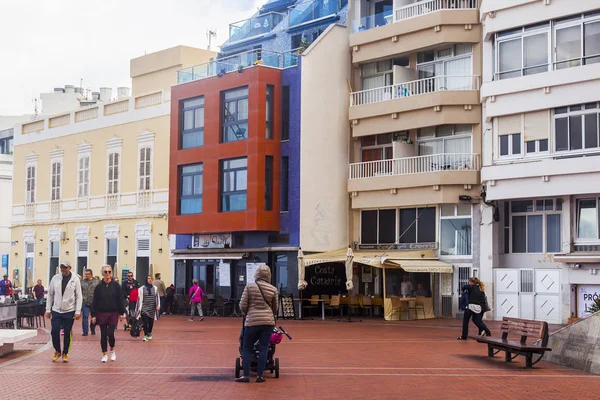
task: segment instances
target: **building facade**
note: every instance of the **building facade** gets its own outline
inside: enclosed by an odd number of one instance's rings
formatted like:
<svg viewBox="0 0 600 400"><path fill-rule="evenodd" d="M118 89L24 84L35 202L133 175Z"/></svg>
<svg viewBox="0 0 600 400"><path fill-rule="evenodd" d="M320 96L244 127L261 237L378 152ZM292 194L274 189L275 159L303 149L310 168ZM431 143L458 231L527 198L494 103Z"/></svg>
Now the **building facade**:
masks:
<svg viewBox="0 0 600 400"><path fill-rule="evenodd" d="M176 82L176 70L209 59L215 53L180 46L131 60L132 87L136 95L39 119L16 126L14 138L14 166L10 271L17 287L27 291L38 278L46 285L57 272L61 260L70 260L76 273L81 274L85 268L92 268L97 275L102 264L112 265L118 279L127 270L132 270L141 281L149 273L162 272L164 281L170 283L172 279L172 264L169 258L169 240L167 226L168 200L168 171L160 163L169 155L170 92L165 89ZM136 91L139 84L144 86L144 92ZM155 87L148 86L146 81L154 81Z"/></svg>
<svg viewBox="0 0 600 400"><path fill-rule="evenodd" d="M484 126L482 182L485 188L487 205L483 207L481 242L482 269L494 283L494 318L510 316L543 320L553 323L566 323L569 317L582 317L600 287L600 279L597 274L600 261L599 203L600 193L600 171L597 157L600 152L598 120L600 112L600 8L596 2L559 0L548 1L520 0L507 2L484 1L480 11L483 24L483 83L481 92L484 114Z"/></svg>
<svg viewBox="0 0 600 400"><path fill-rule="evenodd" d="M351 202L351 239L361 256L379 258L374 278L356 278L359 293L385 296L384 303L393 295L400 295L400 284L405 273L415 288L419 283L430 295L435 315L454 316L458 311L458 291L470 276L477 275L480 263L478 239L483 222L479 207L482 124L479 87L482 69L481 25L479 19L479 2L475 0L436 0L422 1L400 0L351 0L349 13L349 45L352 61L349 119L351 130L350 164L347 189ZM420 267L409 260L407 250L418 250L423 261ZM393 264L401 265L402 269L385 269Z"/></svg>
<svg viewBox="0 0 600 400"><path fill-rule="evenodd" d="M265 262L272 267L274 284L285 293L296 293L298 248L302 247L307 252L325 251L346 246L347 200L345 181L348 142L347 131L347 74L349 64L345 26L346 2L335 0L295 1L277 0L268 2L251 18L230 25L230 35L217 59L179 72L179 85L173 87L171 129L169 233L177 236L172 243L172 256L175 261L176 287L188 287L193 277L204 282L206 294L234 298L240 296L254 265Z"/></svg>
<svg viewBox="0 0 600 400"><path fill-rule="evenodd" d="M13 128L7 129L0 129L0 191L2 195L0 202L0 254L2 262L0 269L1 275L8 273L11 245L10 229L11 213L12 191L13 153Z"/></svg>

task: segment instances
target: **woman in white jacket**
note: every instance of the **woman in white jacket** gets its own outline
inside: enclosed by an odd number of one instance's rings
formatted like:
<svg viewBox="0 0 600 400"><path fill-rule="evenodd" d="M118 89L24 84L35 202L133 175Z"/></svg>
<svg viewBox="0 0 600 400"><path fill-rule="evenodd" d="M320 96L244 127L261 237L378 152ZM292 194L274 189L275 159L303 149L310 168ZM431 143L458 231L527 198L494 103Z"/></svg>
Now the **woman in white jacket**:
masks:
<svg viewBox="0 0 600 400"><path fill-rule="evenodd" d="M138 289L138 301L136 307L136 319L141 317L143 325L144 335L143 341L147 341L152 339L152 332L154 321L158 319L158 312L160 309L160 302L158 290L152 283L153 279L151 275L147 275L146 282L147 283Z"/></svg>

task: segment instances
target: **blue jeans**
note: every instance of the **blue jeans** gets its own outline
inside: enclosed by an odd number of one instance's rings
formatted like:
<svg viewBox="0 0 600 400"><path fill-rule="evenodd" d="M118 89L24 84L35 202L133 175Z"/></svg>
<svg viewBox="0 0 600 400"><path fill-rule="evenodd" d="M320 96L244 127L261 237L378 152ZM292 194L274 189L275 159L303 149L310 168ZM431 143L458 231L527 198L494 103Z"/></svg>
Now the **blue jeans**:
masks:
<svg viewBox="0 0 600 400"><path fill-rule="evenodd" d="M36 299L34 302L34 303L39 305L43 304L43 300L45 299L41 298L43 299Z"/></svg>
<svg viewBox="0 0 600 400"><path fill-rule="evenodd" d="M82 307L82 330L84 334L87 334L90 327L93 334L95 331L95 324L91 324L91 322L88 326L91 311L90 306L83 304Z"/></svg>
<svg viewBox="0 0 600 400"><path fill-rule="evenodd" d="M51 334L53 346L56 352L64 354L68 354L70 348L75 312L61 313L52 311L51 324ZM61 351L60 343L61 329L64 329L64 337L63 350Z"/></svg>
<svg viewBox="0 0 600 400"><path fill-rule="evenodd" d="M259 354L257 368L257 376L263 376L268 354L268 348L270 337L273 331L273 326L267 325L262 325L258 326L245 327L243 342L243 353L242 357L243 363L243 377L250 377L250 368L253 357L254 345L257 340L259 341Z"/></svg>

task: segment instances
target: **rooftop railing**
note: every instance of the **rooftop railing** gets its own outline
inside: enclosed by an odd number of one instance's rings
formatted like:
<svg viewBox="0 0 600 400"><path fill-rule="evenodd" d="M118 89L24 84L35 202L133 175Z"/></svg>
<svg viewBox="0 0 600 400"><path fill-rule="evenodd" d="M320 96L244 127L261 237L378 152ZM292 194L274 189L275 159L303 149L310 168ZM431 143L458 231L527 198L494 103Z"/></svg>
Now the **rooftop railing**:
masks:
<svg viewBox="0 0 600 400"><path fill-rule="evenodd" d="M289 27L297 26L315 20L336 14L347 5L348 0L308 0L289 7Z"/></svg>
<svg viewBox="0 0 600 400"><path fill-rule="evenodd" d="M231 43L241 41L256 36L262 35L268 33L273 30L275 26L281 22L285 16L284 14L270 12L265 14L264 14L230 24L229 27L229 42Z"/></svg>

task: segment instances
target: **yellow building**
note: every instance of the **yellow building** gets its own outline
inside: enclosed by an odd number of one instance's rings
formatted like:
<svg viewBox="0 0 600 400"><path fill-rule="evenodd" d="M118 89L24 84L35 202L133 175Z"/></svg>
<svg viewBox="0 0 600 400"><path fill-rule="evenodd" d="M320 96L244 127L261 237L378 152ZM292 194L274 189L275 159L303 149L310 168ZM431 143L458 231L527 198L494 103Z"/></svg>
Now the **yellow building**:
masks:
<svg viewBox="0 0 600 400"><path fill-rule="evenodd" d="M177 83L177 70L210 60L214 52L179 46L131 60L132 97L124 97L125 91L120 88L117 100L102 102L92 106L17 125L14 134L14 166L10 274L17 287L29 288L40 278L45 286L58 270L59 261L69 260L78 274L89 267L99 276L101 265L108 264L115 266L115 276L121 278L124 271L131 268L138 280L144 281L147 274L161 272L167 285L173 281L172 263L169 259L170 244L167 228L168 198L168 167L170 127L170 86Z"/></svg>

